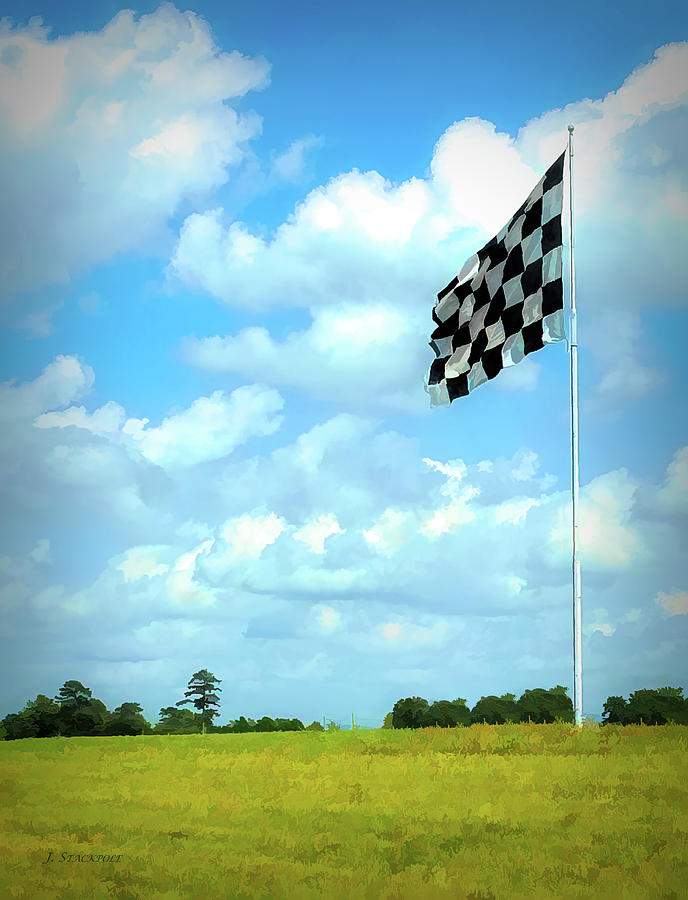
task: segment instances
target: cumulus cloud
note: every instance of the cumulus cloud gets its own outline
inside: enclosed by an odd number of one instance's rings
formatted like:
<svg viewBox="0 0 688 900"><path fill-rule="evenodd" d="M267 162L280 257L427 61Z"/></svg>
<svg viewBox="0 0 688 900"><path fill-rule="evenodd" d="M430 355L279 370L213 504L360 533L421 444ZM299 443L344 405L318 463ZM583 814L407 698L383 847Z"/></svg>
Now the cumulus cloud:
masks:
<svg viewBox="0 0 688 900"><path fill-rule="evenodd" d="M454 213L456 223L460 225L478 226L481 232L491 235L496 234L529 193L537 179L532 168L525 164L519 151L508 134L499 133L493 124L476 117L472 117L452 125L437 142L430 167L437 192L448 199L448 206ZM502 173L509 172L509 178L503 178Z"/></svg>
<svg viewBox="0 0 688 900"><path fill-rule="evenodd" d="M516 481L522 482L531 480L536 473L539 467L539 461L537 455L534 451L525 451L518 454L518 464L511 469L511 474Z"/></svg>
<svg viewBox="0 0 688 900"><path fill-rule="evenodd" d="M386 556L391 556L399 549L408 537L408 530L416 525L415 517L406 512L393 509L386 509L371 528L362 530L363 537L376 553Z"/></svg>
<svg viewBox="0 0 688 900"><path fill-rule="evenodd" d="M448 484L452 483L452 479L459 481L465 477L468 471L467 467L463 461L459 459L450 461L446 463L428 458L423 458L422 461L430 468L447 476L449 480Z"/></svg>
<svg viewBox="0 0 688 900"><path fill-rule="evenodd" d="M228 509L237 515L254 508L257 496L267 506L293 524L298 531L322 516L334 516L341 531L325 540L326 555L344 561L352 551L351 542L355 540L355 529L368 528L386 505L415 502L424 497L431 478L425 470L415 468L415 442L392 432L379 433L374 422L347 414L340 414L314 426L293 440L264 455L242 460L228 460L216 487L202 502L203 515L216 510L219 516L226 516ZM303 541L291 541L303 564L312 563L312 554ZM400 466L407 474L399 479Z"/></svg>
<svg viewBox="0 0 688 900"><path fill-rule="evenodd" d="M188 409L165 418L160 426L148 429L138 428L131 435L139 444L142 454L151 461L164 467L186 467L226 456L252 436L273 434L279 427L283 417L277 413L283 408L283 401L277 391L253 385L238 388L228 396L222 391L216 391L209 397L201 397L195 400Z"/></svg>
<svg viewBox="0 0 688 900"><path fill-rule="evenodd" d="M339 404L351 408L381 405L405 411L416 411L425 398L421 381L412 379L408 360L415 357L419 362L425 356L424 343L419 337L419 328L393 306L346 304L338 308L317 310L308 329L290 332L283 341L275 341L264 327L250 327L233 336L182 340L182 355L187 362L200 368L218 372L242 372L249 377L275 384L296 387L308 394L326 401L336 394Z"/></svg>
<svg viewBox="0 0 688 900"><path fill-rule="evenodd" d="M122 563L118 566L126 582L137 581L145 577L150 579L168 572L170 566L160 560L160 555L165 553L167 547L145 546L131 547L126 553Z"/></svg>
<svg viewBox="0 0 688 900"><path fill-rule="evenodd" d="M416 602L424 603L424 578L432 571L434 602L445 605L443 589L455 577L453 560L471 558L471 567L461 575L469 607L489 596L508 604L511 597L532 597L528 556L532 549L541 547L555 520L560 494L534 499L524 496L524 490L543 491L535 455L524 450L509 460L493 461L491 473L484 465L467 467L462 460L404 460L404 440L387 435L385 453L360 451L383 436L361 433L361 422L343 414L303 435L292 444L273 451L268 458L232 463L227 472L227 492L221 491L218 500L240 505L250 503L258 488L271 511L233 518L232 531L243 521L249 535L270 525L272 541L260 540L260 566L250 553L239 554L228 544L228 533L218 532L216 543L198 571L214 585L304 598L316 593L332 595L351 592L373 596L393 590L395 584ZM542 508L542 517L518 542L505 540L499 529L523 521L531 507ZM486 491L494 500L482 502L482 490L475 482L491 478L500 488ZM397 460L387 487L381 460ZM325 496L334 512L326 517L317 510ZM565 581L568 564L564 558L558 564ZM322 539L330 532L338 534L336 543ZM250 536L238 541L244 548L251 545ZM292 541L277 540L283 533L292 535ZM318 562L307 561L314 549ZM394 506L384 501L397 495Z"/></svg>
<svg viewBox="0 0 688 900"><path fill-rule="evenodd" d="M653 61L633 72L619 88L602 99L580 101L527 122L515 140L481 119L470 118L449 127L436 144L427 177L393 185L376 172L350 171L311 191L270 238L254 233L244 222L226 222L222 207L190 215L184 222L169 267L170 274L232 306L256 310L306 307L313 319L308 327L277 341L266 328L248 328L235 334L185 340L183 350L187 362L209 370L236 372L255 378L264 371L270 383L296 386L312 396L323 398L339 383L344 405L423 411L427 400L417 388L430 361L422 336L431 330L429 311L433 297L467 257L500 228L526 196L544 168L565 148L567 122L575 122L578 303L584 328L588 311L596 318L588 340L602 367L598 395L610 406L620 398L637 399L660 384L664 375L640 354L638 309L649 303L670 305L683 302L685 277L680 262L687 252L688 199L682 179L686 160L684 142L675 140L675 123L688 115L688 93L677 85L678 73L688 60L688 43L660 47ZM534 390L543 363L529 360L502 373L495 382L501 390Z"/></svg>
<svg viewBox="0 0 688 900"><path fill-rule="evenodd" d="M188 552L180 555L175 562L166 581L166 588L169 595L176 604L198 607L214 606L216 600L216 591L211 587L195 578L196 563L199 556L208 554L213 546L215 540L211 538Z"/></svg>
<svg viewBox="0 0 688 900"><path fill-rule="evenodd" d="M228 169L244 159L247 142L260 132L260 119L250 112L240 114L227 103L267 86L269 66L265 60L219 50L207 23L193 11L180 12L170 3L163 3L155 12L137 18L131 10L121 10L103 29L50 39L50 29L34 18L26 27L3 21L0 31L0 122L4 136L0 167L5 217L13 224L4 236L0 274L6 294L66 281L76 272L125 251L145 249L156 251L167 220L183 200L220 187L228 178Z"/></svg>
<svg viewBox="0 0 688 900"><path fill-rule="evenodd" d="M165 418L158 427L146 428L150 420L126 418L125 410L112 400L90 414L83 406L41 414L34 421L35 427L42 429L75 427L96 435L129 438L121 442L126 446L135 446L146 459L165 468L187 467L226 456L251 437L270 435L278 429L282 421L283 400L277 391L247 384L228 395L218 389L209 397L199 397L186 409ZM61 461L76 453L86 464L114 451L104 445L98 448L79 449L63 447L54 451Z"/></svg>
<svg viewBox="0 0 688 900"><path fill-rule="evenodd" d="M321 515L308 522L302 527L293 533L293 538L305 544L315 554L322 555L325 551L325 541L331 536L335 534L341 534L345 532L340 527L335 516L329 515Z"/></svg>
<svg viewBox="0 0 688 900"><path fill-rule="evenodd" d="M122 407L111 400L91 413L86 407L68 405L88 395L96 379L92 369L74 356L59 356L34 379L17 385L13 381L0 385L0 419L4 422L0 439L0 466L4 473L1 503L11 514L19 533L36 518L43 522L49 534L52 527L63 528L64 510L70 509L70 525L76 529L86 528L97 543L97 534L113 516L118 523L126 523L131 538L167 534L175 522L165 497L171 497L171 481L158 465L153 465L141 448L146 438L145 422L130 423ZM270 433L280 422L276 413L283 403L274 391L250 387L229 396L202 399L217 401L206 409L193 406L160 426L165 438L183 420L192 431L181 436L176 443L185 447L186 463L228 453L239 443L256 434ZM156 440L157 459L176 469L178 446L171 454L160 451L165 441ZM205 439L207 447L200 453L195 453L194 441ZM205 422L202 414L215 411L219 419ZM50 552L39 545L35 552L47 560ZM225 434L217 433L226 424Z"/></svg>
<svg viewBox="0 0 688 900"><path fill-rule="evenodd" d="M59 355L44 368L39 377L16 387L13 380L0 384L0 417L6 422L30 418L51 409L63 406L88 394L94 384L95 376L91 367L81 362L77 357L69 355Z"/></svg>
<svg viewBox="0 0 688 900"><path fill-rule="evenodd" d="M621 569L639 564L645 560L646 551L639 534L631 520L637 486L625 468L599 476L583 487L581 494L579 518L580 553L583 565L595 568L605 568ZM550 544L561 560L571 553L571 504L568 502L558 508L556 521L550 533Z"/></svg>
<svg viewBox="0 0 688 900"><path fill-rule="evenodd" d="M420 532L429 537L435 538L447 533L453 533L456 529L473 521L477 513L469 506L469 501L479 493L479 488L469 487L449 504L434 511L420 523Z"/></svg>
<svg viewBox="0 0 688 900"><path fill-rule="evenodd" d="M326 186L312 190L270 240L256 236L241 221L224 228L222 207L190 215L183 224L169 270L184 281L200 287L228 304L261 310L283 306L330 307L344 301L356 303L362 298L393 296L389 275L410 257L403 269L411 270L422 262L423 252L430 246L423 217L430 202L428 187L417 178L396 187L376 172L361 173L356 170L330 180ZM401 298L402 305L409 306L408 285ZM421 267L421 276L430 270L427 264ZM442 238L447 230L444 225L439 230ZM417 271L410 281L418 282Z"/></svg>
<svg viewBox="0 0 688 900"><path fill-rule="evenodd" d="M335 658L338 646L405 654L403 667L386 665L381 678L404 685L430 678L421 656L408 663L407 654L425 646L441 659L444 670L510 652L519 670L541 671L541 634L550 635L570 593L570 506L530 450L469 466L461 460L421 460L413 443L358 416L338 415L266 455L238 460L231 452L251 436L275 433L283 404L277 391L255 385L227 395L219 390L150 428L148 418L131 419L114 400L90 412L80 402L93 386L93 371L74 357L59 357L33 382L0 386L1 413L10 427L3 440L28 452L15 462L6 490L35 512L57 515L90 496L98 513L81 522L94 530L111 509L146 532L117 554L90 588L75 591L49 581L42 568L56 552L44 538L0 559L2 608L32 609L43 617L109 610L116 621L113 640L132 634L152 654L172 641L179 660L205 626L218 659L226 659L229 629L216 627L224 614L240 625L264 609L284 619L299 600L329 648L317 653L269 649L260 661L237 658L243 683L256 686L263 673L321 680L329 673L343 674ZM278 341L264 328L186 342L189 362L218 371L244 371L262 382L289 385L348 404L402 408L428 361L421 336L430 331L428 299L469 253L508 217L556 153L569 115L575 115L580 209L579 260L581 311L614 301L595 293L599 273L624 270L623 302L637 309L644 301L641 266L666 273L658 303L682 294L673 255L683 259L684 193L676 177L683 147L672 142L670 125L686 106L675 79L686 48L666 49L604 101L589 101L528 124L515 142L479 119L456 124L439 141L428 177L394 186L375 173L349 173L312 192L272 238L257 237L242 223L226 223L220 210L186 218L171 270L230 304L253 310L300 306L310 311L311 325ZM637 520L639 482L620 469L582 486L581 541L586 584L587 638L620 641L627 627L644 628L653 611L668 618L686 612L679 574L667 570L659 584L641 563L664 550L660 526ZM199 54L196 38L178 42L175 27L198 20L165 9L171 38L140 26L126 13L113 40L134 26L134 60L156 43L169 63L144 70L169 103L152 129L138 130L125 151L131 186L141 172L165 174L163 199L151 205L161 216L184 191L204 189L190 162L202 160L211 180L242 151L236 132L233 151L205 108L186 112L169 99L180 89L176 72ZM640 321L632 310L611 310L600 328L605 367L598 394L611 399L626 381L637 397L652 389L662 376L638 354ZM676 514L685 511L688 458L681 447L660 486L645 491L659 509ZM31 113L13 120L16 134L36 135L63 109L58 78ZM115 125L129 108L114 101L81 109L71 134L81 139L93 122ZM141 664L124 661L96 670L119 683L140 673ZM515 615L538 618L532 642L509 634ZM87 185L99 185L96 150L81 153ZM223 459L219 480L201 478L190 464ZM519 390L534 387L540 363L521 367ZM54 267L68 273L81 260L58 253ZM149 478L163 467L170 473L163 490ZM59 234L67 218L45 222L46 234ZM653 235L656 227L672 246L667 257ZM58 48L34 27L34 43ZM18 67L22 52L9 51L2 59ZM131 76L127 59L109 62ZM451 641L472 620L466 640ZM584 168L597 152L596 170ZM72 218L85 214L83 199ZM345 599L352 613L338 611Z"/></svg>
<svg viewBox="0 0 688 900"><path fill-rule="evenodd" d="M298 436L292 448L283 448L281 453L275 455L282 461L286 461L284 457L291 457L304 469L310 473L318 473L323 462L343 447L353 445L357 439L367 437L373 429L372 423L345 413L341 413L324 422L320 423Z"/></svg>
<svg viewBox="0 0 688 900"><path fill-rule="evenodd" d="M125 411L120 405L111 400L89 415L84 406L71 407L66 410L44 413L35 419L34 425L39 428L64 428L72 425L99 435L113 434L119 431L123 425L125 418Z"/></svg>
<svg viewBox="0 0 688 900"><path fill-rule="evenodd" d="M284 522L272 512L266 516L245 515L229 521L222 527L222 536L226 545L225 555L235 558L244 558L255 559L259 558L265 548L276 540L284 529Z"/></svg>
<svg viewBox="0 0 688 900"><path fill-rule="evenodd" d="M285 529L285 520L271 512L267 514L255 510L226 520L218 532L217 539L212 539L212 548L202 562L201 571L213 584L224 583L229 572L230 581L239 584L247 572L253 571L253 563L259 560L266 548L275 543Z"/></svg>
<svg viewBox="0 0 688 900"><path fill-rule="evenodd" d="M231 456L212 474L172 468L164 490L144 496L151 517L142 533L117 550L84 586L63 583L45 562L59 553L44 531L0 561L2 610L35 616L59 629L78 616L81 629L70 645L85 661L85 679L98 670L107 681L112 670L124 685L137 671L132 660L145 659L162 674L188 662L188 644L202 640L210 668L231 653L244 691L266 703L263 686L289 670L322 680L321 669L340 679L348 672L355 692L357 661L382 657L379 680L393 692L417 688L420 669L436 684L435 668L459 674L451 678L487 677L496 654L510 654L521 672L543 671L542 635L556 664L570 666L570 524L567 492L558 490L528 447L511 456L469 464L461 459L422 457L415 442L360 417L341 413L263 455L246 458ZM620 469L583 485L581 511L586 612L586 655L593 667L595 641L613 642L622 654L631 629L644 634L685 609L681 547L676 566L666 552L662 523L637 519L638 480ZM43 486L52 498L57 486L68 483L70 512L97 483L98 516L91 514L82 526L97 529L104 508L135 501L125 491L140 483L138 466L160 471L141 454L121 423L119 432L93 426L98 414L79 410L51 427L33 427L34 419L52 411L35 409L22 425L44 444ZM681 485L681 451L667 469L666 485ZM95 624L108 611L108 634L96 640ZM122 659L122 639L126 634L128 659ZM651 554L657 554L656 566L645 565ZM97 645L97 665L90 658ZM130 515L142 517L132 504Z"/></svg>
<svg viewBox="0 0 688 900"><path fill-rule="evenodd" d="M253 385L242 386L229 394L218 391L167 417L156 427L147 427L149 419L130 419L121 405L111 400L94 409L73 402L87 397L96 380L92 369L74 356L59 356L32 380L17 385L13 381L0 385L0 467L4 473L0 502L11 514L19 532L35 519L42 521L49 535L51 528L63 529L65 510L69 510L71 528L87 530L96 545L102 532L125 524L130 540L146 546L169 540L170 533L184 540L204 541L212 530L204 521L206 507L217 502L205 498L214 491L204 478L197 483L187 475L196 464L224 458L249 439L274 433L280 427L283 400L275 390ZM148 551L142 550L122 564L128 579L139 580L138 572L162 573L160 566L174 567L169 557L153 562ZM49 561L51 549L41 544L35 547L35 560ZM173 581L182 591L186 574L173 576ZM190 515L178 514L188 505ZM96 563L89 559L87 569Z"/></svg>

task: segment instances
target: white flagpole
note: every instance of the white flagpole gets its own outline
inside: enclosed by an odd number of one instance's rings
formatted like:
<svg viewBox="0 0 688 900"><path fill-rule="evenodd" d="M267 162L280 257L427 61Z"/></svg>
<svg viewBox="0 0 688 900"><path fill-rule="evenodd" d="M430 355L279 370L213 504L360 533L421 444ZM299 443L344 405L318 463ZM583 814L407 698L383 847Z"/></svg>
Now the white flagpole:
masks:
<svg viewBox="0 0 688 900"><path fill-rule="evenodd" d="M568 125L569 173L569 231L570 253L570 338L569 342L570 364L571 419L572 505L572 547L573 603L574 697L575 722L578 727L582 727L582 665L581 650L582 646L581 631L581 573L579 555L579 529L578 516L579 494L578 391L578 341L575 290L573 203L573 147L572 138L574 126Z"/></svg>

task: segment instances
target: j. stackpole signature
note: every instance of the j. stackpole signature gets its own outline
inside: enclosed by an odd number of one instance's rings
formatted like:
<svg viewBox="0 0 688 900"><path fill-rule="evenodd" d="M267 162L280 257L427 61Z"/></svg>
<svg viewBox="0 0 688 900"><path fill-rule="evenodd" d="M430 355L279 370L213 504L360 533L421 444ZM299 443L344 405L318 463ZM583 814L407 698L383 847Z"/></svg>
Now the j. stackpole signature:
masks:
<svg viewBox="0 0 688 900"><path fill-rule="evenodd" d="M63 852L57 856L50 850L43 864L51 862L77 862L81 863L90 862L98 863L103 862L119 862L122 858L122 854L93 854L85 853L83 854Z"/></svg>

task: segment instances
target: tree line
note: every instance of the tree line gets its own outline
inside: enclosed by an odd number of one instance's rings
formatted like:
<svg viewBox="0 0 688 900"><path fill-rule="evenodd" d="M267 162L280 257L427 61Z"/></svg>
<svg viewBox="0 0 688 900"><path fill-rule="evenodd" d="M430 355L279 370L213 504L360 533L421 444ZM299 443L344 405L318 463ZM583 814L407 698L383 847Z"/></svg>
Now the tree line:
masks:
<svg viewBox="0 0 688 900"><path fill-rule="evenodd" d="M213 725L213 719L219 716L219 680L205 668L192 675L184 698L172 706L161 708L158 722L153 726L144 718L141 704L127 701L110 712L102 701L92 696L91 690L76 680L65 681L54 700L41 693L19 712L9 714L0 721L0 739L11 740L30 737L269 732L280 731L325 731L323 725L316 721L305 727L298 718L272 718L265 716L256 721L242 716L223 726ZM575 722L573 705L565 687L558 685L548 690L538 688L526 691L516 700L516 694L482 696L471 710L463 698L436 701L431 704L422 697L400 698L384 719L383 728L459 727L482 724ZM688 698L682 698L683 688L664 687L656 690L640 690L632 693L628 701L618 696L609 697L604 705L603 725L613 724L626 725L634 724L661 725L670 723L688 724ZM327 731L339 730L339 726L330 721ZM196 711L179 707L193 705Z"/></svg>
<svg viewBox="0 0 688 900"><path fill-rule="evenodd" d="M475 724L535 723L540 724L557 722L572 723L576 721L572 701L567 695L568 688L559 685L547 690L540 688L527 690L516 700L515 694L482 696L471 710L464 699L435 701L431 705L422 697L405 698L397 701L392 712L387 715L383 727L404 728L469 726ZM688 724L688 698L682 698L683 688L664 687L656 690L639 690L632 693L628 701L619 696L609 696L604 704L602 725L615 724L625 725L638 724L653 725Z"/></svg>
<svg viewBox="0 0 688 900"><path fill-rule="evenodd" d="M77 680L66 681L54 699L42 694L27 703L21 712L8 714L0 722L0 739L11 740L30 737L77 736L114 736L119 735L223 733L325 730L318 721L305 727L299 719L271 718L266 716L256 721L242 717L224 726L213 726L213 719L219 715L220 702L216 692L223 691L217 685L222 682L205 668L193 674L184 697L173 706L160 708L159 721L153 726L144 718L142 706L136 702L125 702L110 712L102 701L92 696L92 691ZM180 708L186 704L194 705L196 711ZM335 723L330 722L327 730L339 730Z"/></svg>

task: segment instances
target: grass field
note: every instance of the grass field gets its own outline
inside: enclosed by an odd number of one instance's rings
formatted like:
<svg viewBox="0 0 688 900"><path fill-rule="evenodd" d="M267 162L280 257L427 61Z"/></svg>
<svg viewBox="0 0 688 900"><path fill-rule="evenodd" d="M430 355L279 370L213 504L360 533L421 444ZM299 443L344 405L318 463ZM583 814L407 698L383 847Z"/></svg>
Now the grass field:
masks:
<svg viewBox="0 0 688 900"><path fill-rule="evenodd" d="M561 725L508 725L425 730L40 739L0 742L0 799L2 803L0 894L2 898L240 898L529 898L688 898L688 726L583 728Z"/></svg>

